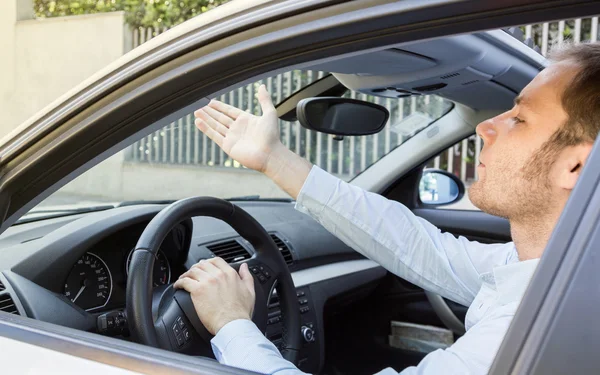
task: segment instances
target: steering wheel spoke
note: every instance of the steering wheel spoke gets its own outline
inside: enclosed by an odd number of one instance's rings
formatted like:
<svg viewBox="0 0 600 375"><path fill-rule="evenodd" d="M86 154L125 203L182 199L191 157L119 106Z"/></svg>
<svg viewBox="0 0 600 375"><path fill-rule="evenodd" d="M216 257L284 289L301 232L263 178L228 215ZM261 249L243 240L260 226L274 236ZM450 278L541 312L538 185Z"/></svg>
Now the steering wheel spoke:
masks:
<svg viewBox="0 0 600 375"><path fill-rule="evenodd" d="M256 296L252 319L253 321L262 332L265 333L267 328L269 300L277 284L279 273L273 270L264 260L265 257L260 255L254 257L247 262L250 271L254 279L255 296Z"/></svg>
<svg viewBox="0 0 600 375"><path fill-rule="evenodd" d="M197 316L190 295L182 290L174 290L172 284L162 296L160 304L154 324L160 347L168 350L192 355L213 356L212 351L205 345L201 344L205 342L209 342L212 336L204 327Z"/></svg>

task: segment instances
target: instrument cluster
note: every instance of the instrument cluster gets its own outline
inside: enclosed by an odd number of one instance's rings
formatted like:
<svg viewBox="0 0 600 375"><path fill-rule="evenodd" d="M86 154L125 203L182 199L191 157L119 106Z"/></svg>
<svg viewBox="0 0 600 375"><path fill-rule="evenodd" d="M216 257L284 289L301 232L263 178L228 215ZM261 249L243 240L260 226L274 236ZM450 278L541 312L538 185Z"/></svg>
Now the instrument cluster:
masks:
<svg viewBox="0 0 600 375"><path fill-rule="evenodd" d="M134 251L135 244L145 225L105 239L90 249L75 262L64 282L63 294L74 303L86 311L101 311L125 307L125 292L131 259ZM185 237L185 227L177 225L162 243L155 260L152 278L154 287L166 285L172 282L173 275L184 272L183 265L189 249L185 248L185 241L179 241Z"/></svg>

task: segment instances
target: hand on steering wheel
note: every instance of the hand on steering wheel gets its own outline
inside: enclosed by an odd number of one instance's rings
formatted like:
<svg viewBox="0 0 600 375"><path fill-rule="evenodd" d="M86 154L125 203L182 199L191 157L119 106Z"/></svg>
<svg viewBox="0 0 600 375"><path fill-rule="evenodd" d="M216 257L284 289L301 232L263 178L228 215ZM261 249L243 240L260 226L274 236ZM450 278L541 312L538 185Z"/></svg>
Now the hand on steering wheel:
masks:
<svg viewBox="0 0 600 375"><path fill-rule="evenodd" d="M180 276L179 280L175 282L174 288L183 289L190 293L195 310L204 326L212 335L216 335L219 330L229 322L239 319L251 320L255 302L254 280L246 263L242 264L239 269L239 273L221 258L215 258L208 260L201 260L186 272Z"/></svg>
<svg viewBox="0 0 600 375"><path fill-rule="evenodd" d="M283 257L270 236L256 220L241 208L227 201L209 197L197 197L180 200L165 208L151 220L138 241L130 263L126 294L128 324L133 339L143 344L192 355L212 356L211 340L216 332L230 321L237 319L251 319L264 334L267 326L269 296L276 290L280 305L282 329L282 356L293 363L297 363L302 341L299 306L292 277ZM152 272L156 255L163 240L173 227L184 220L199 216L208 216L225 221L254 247L254 253L250 259L229 265L217 258L197 264L177 283L178 290L170 286L153 289Z"/></svg>

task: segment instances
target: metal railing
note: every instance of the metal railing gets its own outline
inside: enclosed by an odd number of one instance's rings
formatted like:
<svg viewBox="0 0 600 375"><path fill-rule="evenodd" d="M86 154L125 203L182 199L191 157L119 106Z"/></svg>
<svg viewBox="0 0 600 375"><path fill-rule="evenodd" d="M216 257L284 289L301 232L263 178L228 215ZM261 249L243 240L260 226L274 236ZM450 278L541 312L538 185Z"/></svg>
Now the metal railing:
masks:
<svg viewBox="0 0 600 375"><path fill-rule="evenodd" d="M358 137L345 137L343 141L336 141L330 136L303 128L298 122L280 122L282 142L292 150L329 172L348 179L363 170L404 141L405 137L395 133L389 126L418 110L428 112L433 119L442 115L447 101L434 95L396 99L369 96L352 92L348 96L381 104L390 109L390 120L382 132L374 135ZM230 159L221 149L195 128L193 114L181 118L158 131L133 144L126 152L126 160L131 162L184 165L194 165L230 168L243 168L238 163ZM255 94L260 84L265 84L276 104L300 88L322 77L326 73L314 71L290 71L237 89L221 96L219 100L255 114L261 114ZM587 40L596 41L598 37L598 17L584 19L566 20L520 27L525 37L538 45L542 54L546 55L552 45L572 40L576 43ZM441 168L454 173L467 183L476 178L476 167L482 145L480 137L472 136L450 148L428 162L429 167ZM133 47L138 46L167 29L133 29Z"/></svg>

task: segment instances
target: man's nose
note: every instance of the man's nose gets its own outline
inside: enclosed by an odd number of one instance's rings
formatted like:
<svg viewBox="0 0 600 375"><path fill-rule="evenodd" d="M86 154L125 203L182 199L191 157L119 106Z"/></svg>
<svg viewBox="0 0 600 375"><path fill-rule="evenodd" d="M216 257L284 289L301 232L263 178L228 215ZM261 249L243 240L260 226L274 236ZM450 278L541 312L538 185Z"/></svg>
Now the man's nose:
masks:
<svg viewBox="0 0 600 375"><path fill-rule="evenodd" d="M497 133L494 124L494 118L482 122L476 126L476 134L482 138L484 142L484 145L489 145L493 142L496 137Z"/></svg>

